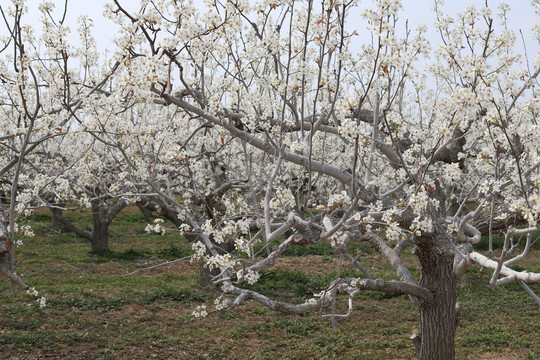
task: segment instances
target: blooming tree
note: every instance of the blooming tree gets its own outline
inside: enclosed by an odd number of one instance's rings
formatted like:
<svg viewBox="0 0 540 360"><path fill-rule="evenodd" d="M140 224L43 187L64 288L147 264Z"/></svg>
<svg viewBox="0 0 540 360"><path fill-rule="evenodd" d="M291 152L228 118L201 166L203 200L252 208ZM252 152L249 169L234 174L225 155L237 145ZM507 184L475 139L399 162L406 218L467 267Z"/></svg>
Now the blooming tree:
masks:
<svg viewBox="0 0 540 360"><path fill-rule="evenodd" d="M112 156L109 147L98 141L89 132L75 132L64 137L60 145L52 141L47 144L63 150L63 162L72 164L55 177L51 187L48 191L39 193L37 206L42 205L48 206L51 210L54 218L68 230L90 241L93 251L109 251L108 243L109 237L109 226L116 215L132 201L135 194L133 192L134 186L130 186ZM67 205L71 211L75 208L89 208L91 212L92 226L90 231L80 228L63 215ZM48 176L53 175L49 171Z"/></svg>
<svg viewBox="0 0 540 360"><path fill-rule="evenodd" d="M25 25L23 20L28 9L24 1L13 0L11 4L1 5L0 10L3 19L0 42L0 170L2 202L0 206L0 272L10 279L13 291L17 292L28 288L15 272L14 257L14 248L22 242L15 237L19 232L31 236L31 230L25 225L19 226L18 222L30 213L32 207L36 205L40 194L53 193L66 185L58 175L70 166L62 152L62 140L68 133L76 132L77 113L85 107L85 101L103 92L107 82L118 67L119 63L99 64L94 41L91 35L91 20L84 17L78 20L80 40L77 46L68 43L69 28L65 25L66 9L58 20L52 15L54 5L48 1L40 5L42 34L38 39L31 26ZM37 292L32 289L31 294L37 296ZM41 300L40 306L46 304Z"/></svg>

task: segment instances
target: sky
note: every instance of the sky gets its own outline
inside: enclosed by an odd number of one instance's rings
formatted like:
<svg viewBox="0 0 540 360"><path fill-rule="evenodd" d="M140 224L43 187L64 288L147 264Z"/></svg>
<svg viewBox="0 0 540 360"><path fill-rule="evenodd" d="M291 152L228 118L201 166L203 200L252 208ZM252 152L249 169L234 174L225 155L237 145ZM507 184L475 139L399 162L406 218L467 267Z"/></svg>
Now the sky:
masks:
<svg viewBox="0 0 540 360"><path fill-rule="evenodd" d="M94 34L99 50L112 49L112 40L116 31L115 26L102 16L104 4L110 0L68 0L68 22L75 40L77 26L76 19L81 15L87 15L94 22ZM509 17L510 27L515 30L522 29L526 41L527 51L531 62L540 50L537 42L532 41L532 34L531 29L535 22L540 23L540 17L532 11L529 0L507 0L512 9ZM424 24L431 28L436 18L431 10L433 0L402 0L403 6L401 19L409 19L409 27L413 29L420 24ZM468 4L473 4L478 7L484 6L486 0L447 0L445 6L447 12L454 15ZM38 5L41 0L28 0L29 13L26 17L26 22L30 24L38 24L39 18ZM139 0L120 0L120 4L137 11ZM60 18L64 5L64 0L53 0L56 5L56 16ZM434 46L439 43L439 36L431 30L428 38ZM488 4L493 9L492 13L495 15L497 6L502 0L489 0ZM522 54L523 47L522 42L518 40L516 51ZM368 0L361 1L360 6L366 6L372 2ZM11 0L0 0L0 4L6 4ZM202 0L195 0L195 3L202 3ZM359 30L363 30L364 24L362 24ZM1 32L4 27L0 27ZM40 31L35 29L38 34Z"/></svg>

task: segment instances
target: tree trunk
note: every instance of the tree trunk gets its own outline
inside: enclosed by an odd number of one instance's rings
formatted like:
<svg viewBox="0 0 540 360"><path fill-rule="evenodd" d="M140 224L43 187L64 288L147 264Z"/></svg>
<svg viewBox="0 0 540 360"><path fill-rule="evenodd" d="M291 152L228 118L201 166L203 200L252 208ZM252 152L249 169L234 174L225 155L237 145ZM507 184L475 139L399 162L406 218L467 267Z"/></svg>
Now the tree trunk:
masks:
<svg viewBox="0 0 540 360"><path fill-rule="evenodd" d="M108 229L109 225L108 223L104 222L94 219L93 224L92 238L91 241L92 251L108 251L109 249L108 247L109 233Z"/></svg>
<svg viewBox="0 0 540 360"><path fill-rule="evenodd" d="M92 251L107 251L109 250L108 246L109 232L108 230L110 222L109 220L107 204L104 202L93 202L92 205L92 234L91 243Z"/></svg>
<svg viewBox="0 0 540 360"><path fill-rule="evenodd" d="M92 218L92 231L87 231L76 227L73 223L63 216L61 210L57 208L50 208L55 218L68 230L74 232L79 236L86 238L91 242L92 251L108 251L109 227L112 221L115 217L127 204L124 200L117 201L117 203L110 207L106 200L97 198L91 202Z"/></svg>
<svg viewBox="0 0 540 360"><path fill-rule="evenodd" d="M141 202L137 202L136 205L138 207L145 219L145 220L149 220L149 219L152 214L152 209L151 211L150 207L147 207Z"/></svg>
<svg viewBox="0 0 540 360"><path fill-rule="evenodd" d="M54 212L53 215L51 219L51 227L52 229L56 229L64 227L64 224L59 220L57 216L54 216ZM59 214L61 216L63 215L63 211L60 209L56 209L58 215ZM61 203L60 206L65 206L65 203Z"/></svg>
<svg viewBox="0 0 540 360"><path fill-rule="evenodd" d="M10 279L12 290L15 294L29 288L15 272L14 263L14 252L12 234L9 233L7 220L2 208L2 204L0 202L0 273Z"/></svg>
<svg viewBox="0 0 540 360"><path fill-rule="evenodd" d="M419 309L420 315L420 331L419 338L416 342L419 360L453 360L455 356L455 337L457 325L456 296L456 276L453 272L453 256L449 250L445 250L444 242L448 240L441 238L437 239L434 234L432 237L416 238L417 254L421 264L421 274L420 285L432 291L434 296L433 301L421 305Z"/></svg>

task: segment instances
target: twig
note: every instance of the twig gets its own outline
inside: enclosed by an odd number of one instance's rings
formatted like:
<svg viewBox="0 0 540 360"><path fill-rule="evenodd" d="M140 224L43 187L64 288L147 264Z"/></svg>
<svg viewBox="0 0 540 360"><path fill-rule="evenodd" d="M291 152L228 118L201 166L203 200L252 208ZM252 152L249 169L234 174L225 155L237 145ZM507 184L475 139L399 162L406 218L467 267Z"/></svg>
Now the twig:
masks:
<svg viewBox="0 0 540 360"><path fill-rule="evenodd" d="M163 263L140 269L137 270L127 274L121 276L122 278L125 277L130 276L139 272L155 268L171 264L179 261L184 260L191 258L192 258L192 254L191 256L189 256L177 259Z"/></svg>
<svg viewBox="0 0 540 360"><path fill-rule="evenodd" d="M16 266L18 266L30 255L26 255L14 265L14 269L18 267Z"/></svg>

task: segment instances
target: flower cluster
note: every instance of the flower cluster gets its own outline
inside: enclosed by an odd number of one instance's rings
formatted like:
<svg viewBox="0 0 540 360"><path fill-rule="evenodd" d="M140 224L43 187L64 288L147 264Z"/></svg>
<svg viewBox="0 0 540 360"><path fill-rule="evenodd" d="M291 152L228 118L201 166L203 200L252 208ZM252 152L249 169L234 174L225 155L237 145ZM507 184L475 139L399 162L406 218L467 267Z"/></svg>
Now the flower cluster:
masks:
<svg viewBox="0 0 540 360"><path fill-rule="evenodd" d="M178 231L180 235L184 235L190 231L191 230L191 226L188 224L184 223L179 226Z"/></svg>
<svg viewBox="0 0 540 360"><path fill-rule="evenodd" d="M350 204L351 200L349 196L346 191L343 190L342 192L335 194L331 194L328 200L328 208L332 209L336 209L343 206Z"/></svg>
<svg viewBox="0 0 540 360"><path fill-rule="evenodd" d="M197 242L192 243L192 249L194 252L194 254L192 260L199 260L204 258L206 254L206 247L201 241L197 241Z"/></svg>
<svg viewBox="0 0 540 360"><path fill-rule="evenodd" d="M341 248L346 244L346 240L348 239L347 233L340 231L339 231L332 235L330 243L333 248Z"/></svg>
<svg viewBox="0 0 540 360"><path fill-rule="evenodd" d="M415 193L411 194L408 200L408 203L411 207L414 212L418 214L423 213L429 204L429 197L427 191L425 191L422 187Z"/></svg>
<svg viewBox="0 0 540 360"><path fill-rule="evenodd" d="M349 119L345 119L339 127L339 134L354 139L359 136L365 135L365 131L364 127L358 125L355 120Z"/></svg>
<svg viewBox="0 0 540 360"><path fill-rule="evenodd" d="M270 200L269 205L272 212L277 214L280 213L284 213L289 210L295 206L295 200L294 196L289 188L282 188L280 187L276 189L275 196Z"/></svg>
<svg viewBox="0 0 540 360"><path fill-rule="evenodd" d="M38 299L36 299L36 301L40 309L42 309L46 307L46 299L45 297L41 297ZM32 287L27 290L27 294L35 298L39 297L38 296L38 291L33 287Z"/></svg>
<svg viewBox="0 0 540 360"><path fill-rule="evenodd" d="M251 255L252 251L251 252L251 247L248 241L243 237L237 237L235 240L235 247L238 251L246 253L249 257Z"/></svg>
<svg viewBox="0 0 540 360"><path fill-rule="evenodd" d="M417 236L419 236L424 233L431 233L433 230L433 221L428 217L418 217L414 219L410 229Z"/></svg>
<svg viewBox="0 0 540 360"><path fill-rule="evenodd" d="M244 274L244 270L239 270L237 273L237 277L240 281L242 279L246 281L249 285L253 285L254 284L258 281L260 277L259 273L255 271L249 270L245 273Z"/></svg>
<svg viewBox="0 0 540 360"><path fill-rule="evenodd" d="M197 307L192 313L193 316L197 318L203 318L209 315L206 309L206 305L202 304L204 305L197 306Z"/></svg>
<svg viewBox="0 0 540 360"><path fill-rule="evenodd" d="M219 311L225 309L229 306L230 302L229 298L228 300L224 295L221 295L214 300L214 303L216 311Z"/></svg>
<svg viewBox="0 0 540 360"><path fill-rule="evenodd" d="M166 231L165 227L162 226L165 220L158 218L154 220L154 224L147 224L146 229L145 227L145 232L150 233L154 232L158 234L165 235Z"/></svg>
<svg viewBox="0 0 540 360"><path fill-rule="evenodd" d="M210 269L212 269L216 267L221 268L233 269L237 264L237 260L230 254L217 254L219 255L210 256L206 261L206 263Z"/></svg>

